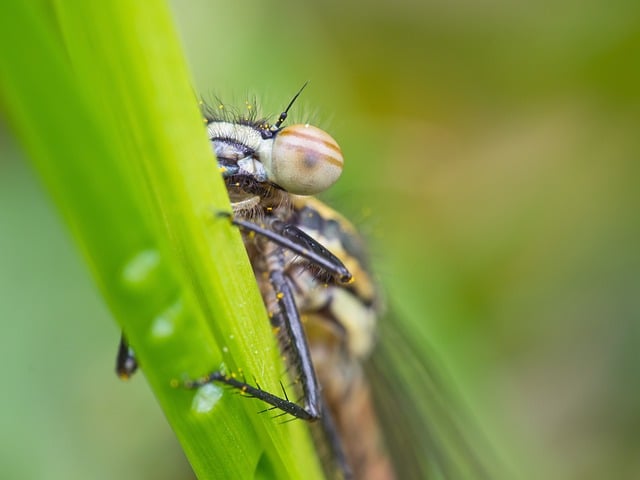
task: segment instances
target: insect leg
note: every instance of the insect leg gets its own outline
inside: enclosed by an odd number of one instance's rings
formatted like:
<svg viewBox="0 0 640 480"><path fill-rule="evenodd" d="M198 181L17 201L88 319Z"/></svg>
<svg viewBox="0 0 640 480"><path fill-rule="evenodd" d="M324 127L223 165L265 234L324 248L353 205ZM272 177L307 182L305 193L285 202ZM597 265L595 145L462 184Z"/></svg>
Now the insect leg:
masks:
<svg viewBox="0 0 640 480"><path fill-rule="evenodd" d="M277 220L271 220L270 225L271 229L266 228L251 222L246 221L239 219L231 218L232 223L241 228L255 233L269 239L278 245L291 251L306 259L313 264L323 269L331 274L335 277L342 283L347 283L351 280L352 275L340 260L316 240L294 225Z"/></svg>
<svg viewBox="0 0 640 480"><path fill-rule="evenodd" d="M138 364L133 349L128 344L124 335L122 333L118 349L116 360L116 374L122 379L127 379L133 375L138 368Z"/></svg>
<svg viewBox="0 0 640 480"><path fill-rule="evenodd" d="M335 462L335 465L341 473L344 480L349 480L353 478L353 474L346 457L345 450L340 436L332 416L329 411L325 402L323 400L323 409L321 419L322 430L325 436L326 441L331 449L330 453Z"/></svg>
<svg viewBox="0 0 640 480"><path fill-rule="evenodd" d="M286 223L279 220L275 220L271 223L271 227L277 234L299 246L310 253L306 258L318 266L323 268L333 274L342 283L349 283L352 279L352 275L340 260L319 242L292 223Z"/></svg>
<svg viewBox="0 0 640 480"><path fill-rule="evenodd" d="M292 357L290 360L297 368L304 397L305 410L309 412L314 418L319 418L321 414L321 396L306 337L295 302L292 290L284 275L282 268L282 259L279 258L280 268L272 269L270 279L276 293L278 301L279 311L276 316L276 321L280 321L284 329L285 341L289 342Z"/></svg>
<svg viewBox="0 0 640 480"><path fill-rule="evenodd" d="M317 420L318 417L312 415L303 407L295 403L237 379L233 375L228 375L220 371L216 371L201 379L194 380L185 382L185 387L190 389L202 386L212 382L217 382L225 384L240 391L245 395L256 398L283 411L297 418L310 421Z"/></svg>
<svg viewBox="0 0 640 480"><path fill-rule="evenodd" d="M322 399L306 338L295 302L293 292L284 275L284 262L281 248L272 244L273 248L269 256L270 272L270 280L276 297L278 308L273 317L274 322L282 328L283 339L290 347L292 364L297 369L304 399L304 406L270 393L222 372L214 372L202 379L188 382L184 385L188 388L197 387L213 381L223 383L261 400L297 418L312 421L319 419L322 413Z"/></svg>

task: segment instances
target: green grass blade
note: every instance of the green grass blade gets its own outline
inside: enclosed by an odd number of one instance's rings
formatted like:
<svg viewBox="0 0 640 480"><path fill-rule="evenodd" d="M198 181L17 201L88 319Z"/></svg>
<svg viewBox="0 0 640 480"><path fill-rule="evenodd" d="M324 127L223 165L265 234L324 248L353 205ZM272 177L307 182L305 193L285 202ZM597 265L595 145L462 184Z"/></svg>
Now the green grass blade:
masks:
<svg viewBox="0 0 640 480"><path fill-rule="evenodd" d="M230 369L242 368L267 388L277 390L283 367L238 233L226 221L215 218L214 211L229 211L228 199L205 137L196 101L166 5L159 2L113 2L66 4L4 3L0 8L0 94L5 113L70 227L112 312L135 348L144 373L199 478L250 478L257 475L285 478L320 478L319 467L303 422L282 423L255 412L262 407L254 400L244 400L214 388L205 388L196 393L172 386L172 381L202 375L224 363Z"/></svg>

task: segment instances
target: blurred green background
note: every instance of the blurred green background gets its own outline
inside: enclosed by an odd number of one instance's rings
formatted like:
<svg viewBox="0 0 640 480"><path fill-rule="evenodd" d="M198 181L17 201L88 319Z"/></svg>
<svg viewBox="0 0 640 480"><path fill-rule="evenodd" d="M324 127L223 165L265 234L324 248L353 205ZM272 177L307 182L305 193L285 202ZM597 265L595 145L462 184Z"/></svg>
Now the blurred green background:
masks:
<svg viewBox="0 0 640 480"><path fill-rule="evenodd" d="M640 344L639 241L640 63L640 3L628 1L494 2L282 2L173 1L172 5L199 95L241 105L255 96L266 114L278 114L305 80L311 81L291 117L311 121L331 132L344 149L346 173L325 199L349 216L371 241L374 262L394 308L422 327L453 372L466 401L516 479L640 478L640 380L636 350ZM4 385L0 403L0 465L7 478L191 478L189 468L141 376L124 385L111 373L118 333L62 223L5 127L0 132L0 366Z"/></svg>

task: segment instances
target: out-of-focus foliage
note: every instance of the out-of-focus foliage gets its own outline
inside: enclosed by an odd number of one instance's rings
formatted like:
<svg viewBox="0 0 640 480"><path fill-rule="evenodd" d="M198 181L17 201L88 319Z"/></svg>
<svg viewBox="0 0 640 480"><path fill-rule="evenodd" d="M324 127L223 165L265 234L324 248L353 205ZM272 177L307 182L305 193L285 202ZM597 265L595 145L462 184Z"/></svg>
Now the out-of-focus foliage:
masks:
<svg viewBox="0 0 640 480"><path fill-rule="evenodd" d="M255 94L267 113L278 113L305 80L312 80L292 118L313 121L331 132L344 148L346 167L344 177L326 198L352 218L371 240L374 259L390 300L433 341L434 347L452 368L466 401L516 478L637 478L640 474L638 430L640 383L635 352L640 341L638 281L639 195L638 140L640 65L635 58L640 47L640 4L631 1L553 2L283 2L173 2L173 6L196 79L194 89L205 97L241 105ZM50 207L5 134L0 166L0 262L3 374L7 394L3 396L1 450L13 454L2 462L28 478L67 478L73 473L91 477L100 469L106 478L177 478L179 454L141 380L122 386L109 374L117 334ZM14 446L27 441L27 431L34 448L23 455Z"/></svg>

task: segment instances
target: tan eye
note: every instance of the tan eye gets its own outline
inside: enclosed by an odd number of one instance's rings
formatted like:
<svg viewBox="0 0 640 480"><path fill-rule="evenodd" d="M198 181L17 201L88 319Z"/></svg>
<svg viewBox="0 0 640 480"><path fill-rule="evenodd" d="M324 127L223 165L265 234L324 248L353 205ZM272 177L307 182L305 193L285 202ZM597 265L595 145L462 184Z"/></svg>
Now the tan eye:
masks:
<svg viewBox="0 0 640 480"><path fill-rule="evenodd" d="M263 163L271 181L293 194L306 195L312 195L323 191L332 185L340 177L343 166L343 156L340 148L332 137L322 130L312 126L299 124L289 126L278 132L273 143L272 152L263 159Z"/></svg>

